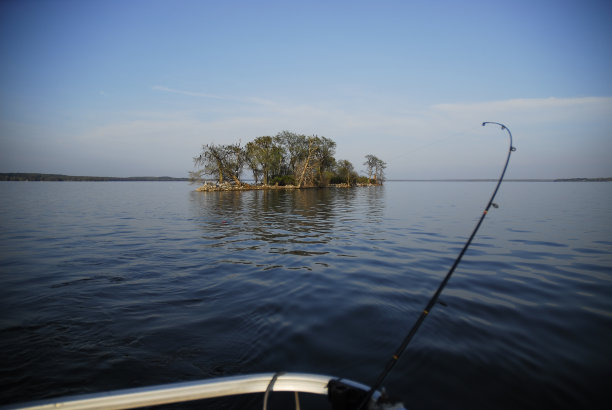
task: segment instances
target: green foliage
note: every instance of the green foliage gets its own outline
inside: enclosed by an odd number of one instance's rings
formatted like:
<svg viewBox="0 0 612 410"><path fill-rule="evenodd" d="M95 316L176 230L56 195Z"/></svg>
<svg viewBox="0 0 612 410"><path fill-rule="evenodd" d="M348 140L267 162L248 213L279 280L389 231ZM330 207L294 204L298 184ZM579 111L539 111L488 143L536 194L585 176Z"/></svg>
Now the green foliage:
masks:
<svg viewBox="0 0 612 410"><path fill-rule="evenodd" d="M349 185L353 185L357 177L357 173L354 170L354 168L351 162L347 160L341 160L336 162L334 177L334 183L345 183Z"/></svg>
<svg viewBox="0 0 612 410"><path fill-rule="evenodd" d="M247 143L245 150L246 158L249 168L251 168L256 184L261 176L263 179L263 183L267 185L271 176L280 174L282 165L284 152L283 148L279 145L278 140L268 136L263 136L255 139L254 141Z"/></svg>
<svg viewBox="0 0 612 410"><path fill-rule="evenodd" d="M227 181L240 185L241 172L246 165L250 170L257 185L260 181L267 185L323 186L333 183L346 183L352 186L359 178L351 162L344 160L338 162L334 159L336 143L328 137L308 136L287 131L282 131L273 137L267 136L258 137L247 143L243 149L238 144L222 145L207 144L203 146L200 155L194 158L194 165L200 169L190 174L193 181L206 175L214 176L220 183ZM373 161L370 174L374 173L374 180L382 181L382 171L386 165L375 157L368 155L378 161Z"/></svg>
<svg viewBox="0 0 612 410"><path fill-rule="evenodd" d="M373 184L381 184L384 180L384 171L387 165L385 162L373 155L366 155L366 160L363 164L367 167L368 177L369 183L372 183L372 175L374 178Z"/></svg>
<svg viewBox="0 0 612 410"><path fill-rule="evenodd" d="M278 184L280 186L295 185L295 178L291 175L279 175L279 176L272 177L270 181L270 185L274 185Z"/></svg>
<svg viewBox="0 0 612 410"><path fill-rule="evenodd" d="M346 183L346 178L338 174L333 174L330 179L330 184L341 184Z"/></svg>
<svg viewBox="0 0 612 410"><path fill-rule="evenodd" d="M194 162L195 166L202 166L203 169L200 175L213 175L217 176L219 183L223 183L225 179L232 181L237 185L241 185L240 177L246 162L246 155L244 150L237 144L221 145L207 144L202 147L202 151L199 156L194 158Z"/></svg>

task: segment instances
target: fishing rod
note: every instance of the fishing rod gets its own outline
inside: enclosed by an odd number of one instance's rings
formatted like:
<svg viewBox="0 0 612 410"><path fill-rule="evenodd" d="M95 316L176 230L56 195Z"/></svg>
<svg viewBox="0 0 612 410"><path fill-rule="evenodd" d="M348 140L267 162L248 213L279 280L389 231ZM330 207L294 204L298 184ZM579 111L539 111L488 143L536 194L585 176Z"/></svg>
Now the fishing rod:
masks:
<svg viewBox="0 0 612 410"><path fill-rule="evenodd" d="M470 236L455 260L448 272L431 298L417 320L387 363L384 369L376 381L369 390L357 409L366 409L375 391L381 387L383 381L394 367L423 322L437 302L441 293L467 250L480 227L491 206L497 209L498 205L493 202L504 177L511 155L516 149L513 145L511 132L505 125L497 122L483 122L482 126L489 124L499 125L502 131L507 131L510 141L508 153L503 169L492 195L485 208L479 220Z"/></svg>

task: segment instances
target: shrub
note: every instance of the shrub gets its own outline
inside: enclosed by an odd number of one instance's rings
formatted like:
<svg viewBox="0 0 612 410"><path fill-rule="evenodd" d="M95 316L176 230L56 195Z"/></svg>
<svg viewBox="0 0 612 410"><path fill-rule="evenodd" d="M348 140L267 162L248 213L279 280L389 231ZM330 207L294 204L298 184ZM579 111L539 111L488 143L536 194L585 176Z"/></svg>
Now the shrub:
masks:
<svg viewBox="0 0 612 410"><path fill-rule="evenodd" d="M270 179L269 185L274 185L278 184L279 186L294 185L295 185L295 180L293 176L287 175L283 175L279 176L276 176Z"/></svg>

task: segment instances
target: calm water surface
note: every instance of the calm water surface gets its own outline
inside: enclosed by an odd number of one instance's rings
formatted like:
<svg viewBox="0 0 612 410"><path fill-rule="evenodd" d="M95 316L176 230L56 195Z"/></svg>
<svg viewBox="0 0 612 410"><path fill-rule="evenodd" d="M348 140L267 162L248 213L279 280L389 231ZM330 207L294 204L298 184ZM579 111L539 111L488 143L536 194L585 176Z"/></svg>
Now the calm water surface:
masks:
<svg viewBox="0 0 612 410"><path fill-rule="evenodd" d="M441 280L477 221L494 185L481 182L389 182L383 187L290 191L196 193L187 183L105 182L1 182L0 187L0 404L225 375L283 370L338 375L371 384ZM498 195L499 209L492 210L441 299L386 382L387 389L411 408L601 408L612 399L612 183L534 183L506 182ZM242 402L236 406L261 405L261 400ZM211 407L231 406L216 402Z"/></svg>

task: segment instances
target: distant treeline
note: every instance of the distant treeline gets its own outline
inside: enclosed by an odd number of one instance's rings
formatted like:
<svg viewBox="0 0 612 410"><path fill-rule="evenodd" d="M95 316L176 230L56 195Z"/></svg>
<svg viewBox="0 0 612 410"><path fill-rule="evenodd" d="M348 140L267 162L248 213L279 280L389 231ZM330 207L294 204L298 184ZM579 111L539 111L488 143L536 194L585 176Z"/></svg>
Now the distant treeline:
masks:
<svg viewBox="0 0 612 410"><path fill-rule="evenodd" d="M116 181L189 181L189 178L175 178L166 176L158 177L108 177L86 176L74 176L59 174L27 173L0 173L0 181L91 181L95 182ZM552 179L508 179L505 181L512 182L512 181L519 182L612 182L612 177L601 177L597 178L574 178ZM497 180L493 179L437 179L433 180L429 179L394 179L393 181L410 181L437 182L463 182L467 181L484 182L493 182Z"/></svg>
<svg viewBox="0 0 612 410"><path fill-rule="evenodd" d="M92 181L96 182L115 181L188 181L188 178L174 178L165 176L159 177L107 177L85 176L74 176L58 174L26 173L0 173L0 181Z"/></svg>
<svg viewBox="0 0 612 410"><path fill-rule="evenodd" d="M577 178L555 179L528 178L524 179L517 179L507 178L503 180L506 182L612 182L612 177L600 177L598 178ZM496 182L498 179L391 179L388 181L424 182Z"/></svg>
<svg viewBox="0 0 612 410"><path fill-rule="evenodd" d="M553 180L556 182L607 182L612 181L612 177L604 177L602 178L576 178L558 179Z"/></svg>

